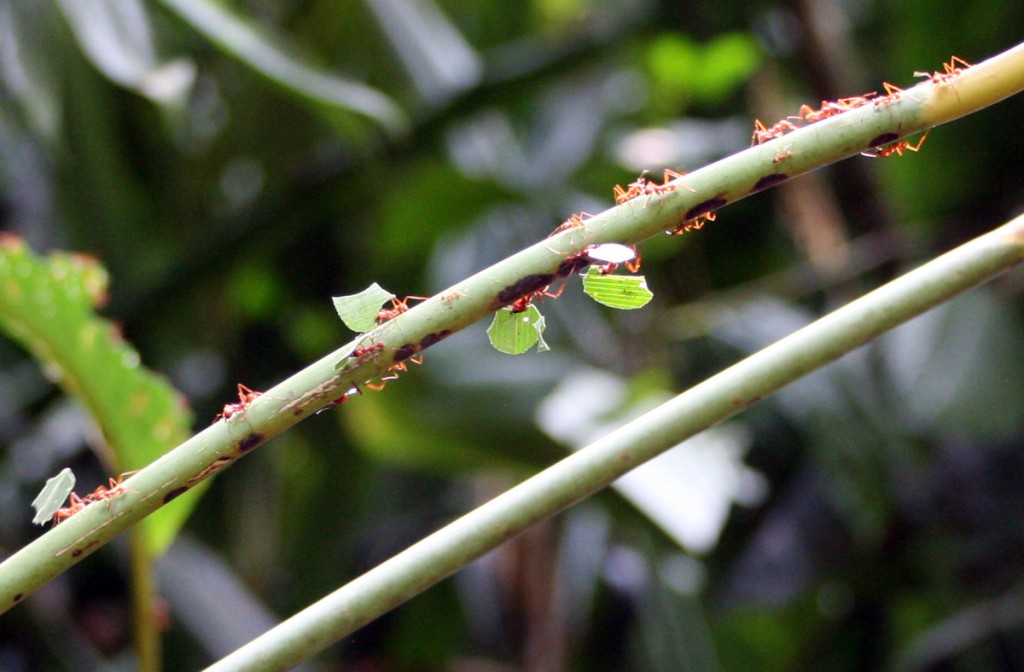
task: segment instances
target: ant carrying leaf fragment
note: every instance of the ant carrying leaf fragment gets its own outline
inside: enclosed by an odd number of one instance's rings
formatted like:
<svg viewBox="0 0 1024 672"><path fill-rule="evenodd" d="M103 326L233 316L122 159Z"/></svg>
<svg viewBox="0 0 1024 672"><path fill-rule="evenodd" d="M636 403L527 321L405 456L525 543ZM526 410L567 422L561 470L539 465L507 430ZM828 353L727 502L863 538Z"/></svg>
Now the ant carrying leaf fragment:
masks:
<svg viewBox="0 0 1024 672"><path fill-rule="evenodd" d="M545 319L535 305L528 305L524 310L516 312L507 307L496 311L492 322L487 331L488 337L492 346L501 353L514 355L523 354L536 345L539 352L547 352L550 348L543 339L543 333L546 328Z"/></svg>
<svg viewBox="0 0 1024 672"><path fill-rule="evenodd" d="M631 310L641 308L649 303L653 297L653 293L648 289L645 276L625 275L611 275L604 273L598 268L591 268L583 278L583 288L585 293L600 304L613 308L623 310Z"/></svg>
<svg viewBox="0 0 1024 672"><path fill-rule="evenodd" d="M378 316L383 305L389 300L394 300L396 295L384 289L375 282L361 292L351 295L332 297L333 304L340 318L349 329L358 333L369 331L376 327L378 323Z"/></svg>

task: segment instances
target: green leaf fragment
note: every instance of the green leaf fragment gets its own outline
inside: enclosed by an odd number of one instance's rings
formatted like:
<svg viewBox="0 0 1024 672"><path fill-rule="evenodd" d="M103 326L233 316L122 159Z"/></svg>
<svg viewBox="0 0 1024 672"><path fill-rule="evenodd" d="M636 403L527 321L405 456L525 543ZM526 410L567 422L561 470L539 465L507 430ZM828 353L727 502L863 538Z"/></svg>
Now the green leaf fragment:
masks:
<svg viewBox="0 0 1024 672"><path fill-rule="evenodd" d="M336 297L331 297L335 308L343 323L350 329L358 333L369 331L377 326L377 316L382 306L389 300L396 298L396 295L389 292L375 282L366 289L356 294Z"/></svg>
<svg viewBox="0 0 1024 672"><path fill-rule="evenodd" d="M623 275L603 275L599 269L591 268L583 278L583 288L585 293L599 303L612 308L626 310L638 309L648 304L653 297L653 293L648 289L645 276Z"/></svg>
<svg viewBox="0 0 1024 672"><path fill-rule="evenodd" d="M76 479L70 468L65 468L55 476L47 480L42 490L32 503L32 507L36 510L36 514L32 521L34 524L41 525L50 520L61 507L75 485Z"/></svg>
<svg viewBox="0 0 1024 672"><path fill-rule="evenodd" d="M541 353L550 351L550 347L546 343L543 338L543 333L546 328L546 322L544 317L538 312L539 318L531 324L537 335L537 351Z"/></svg>
<svg viewBox="0 0 1024 672"><path fill-rule="evenodd" d="M546 326L544 319L539 310L531 304L525 311L514 313L507 307L496 311L494 318L487 331L490 342L494 348L505 354L518 355L526 352L537 344L538 352L545 352L550 349L541 337Z"/></svg>

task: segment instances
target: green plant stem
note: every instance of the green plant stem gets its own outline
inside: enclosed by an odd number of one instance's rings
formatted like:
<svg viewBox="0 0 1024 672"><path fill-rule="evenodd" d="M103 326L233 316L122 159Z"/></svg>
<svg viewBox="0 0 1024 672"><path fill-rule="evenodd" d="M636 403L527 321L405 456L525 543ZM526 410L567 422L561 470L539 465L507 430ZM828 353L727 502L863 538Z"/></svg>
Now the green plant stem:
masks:
<svg viewBox="0 0 1024 672"><path fill-rule="evenodd" d="M199 483L258 446L338 398L342 391L380 375L395 363L397 356L419 352L519 297L516 292L558 279L558 269L589 245L604 242L635 243L675 226L703 211L714 210L810 170L856 154L877 144L880 138L904 137L951 118L982 108L1024 88L1024 44L969 69L949 82L924 82L894 99L873 103L811 125L729 157L685 176L686 187L649 198L643 196L587 220L586 225L557 234L517 253L409 310L302 370L257 398L245 412L211 425L125 481L126 493L86 508L0 563L0 614L39 587L171 499ZM363 355L354 357L357 348L364 348Z"/></svg>
<svg viewBox="0 0 1024 672"><path fill-rule="evenodd" d="M291 667L433 585L530 526L591 495L634 468L700 432L736 414L771 393L860 346L884 332L1024 261L1024 219L1023 215L996 230L950 252L847 305L687 391L533 477L426 538L294 616L207 669L212 672L279 670Z"/></svg>

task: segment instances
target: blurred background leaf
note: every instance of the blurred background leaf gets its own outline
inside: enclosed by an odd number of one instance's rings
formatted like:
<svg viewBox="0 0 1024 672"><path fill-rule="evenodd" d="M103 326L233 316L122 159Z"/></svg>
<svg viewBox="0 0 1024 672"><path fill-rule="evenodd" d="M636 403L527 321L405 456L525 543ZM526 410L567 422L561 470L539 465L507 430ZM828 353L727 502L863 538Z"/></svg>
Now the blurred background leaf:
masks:
<svg viewBox="0 0 1024 672"><path fill-rule="evenodd" d="M147 465L187 438L191 418L183 400L165 379L141 367L138 353L122 340L115 325L96 317L93 310L104 302L107 294L107 277L104 269L94 260L80 255L54 254L45 260L37 257L18 239L8 236L0 244L0 329L34 356L50 379L82 405L99 430L93 446L107 473L115 476ZM142 523L146 549L151 557L157 557L172 541L205 487L178 498L186 501L164 507ZM102 476L97 484L106 486L107 478Z"/></svg>

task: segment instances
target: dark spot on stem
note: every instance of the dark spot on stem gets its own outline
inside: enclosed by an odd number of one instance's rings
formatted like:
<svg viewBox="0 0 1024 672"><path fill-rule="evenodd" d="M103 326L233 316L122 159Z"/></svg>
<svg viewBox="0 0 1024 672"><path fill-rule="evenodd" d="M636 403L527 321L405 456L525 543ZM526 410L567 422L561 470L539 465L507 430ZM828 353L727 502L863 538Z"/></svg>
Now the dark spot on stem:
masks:
<svg viewBox="0 0 1024 672"><path fill-rule="evenodd" d="M767 175L758 180L750 192L755 192L772 187L788 180L788 175L781 173Z"/></svg>
<svg viewBox="0 0 1024 672"><path fill-rule="evenodd" d="M84 549L75 549L71 554L72 557L76 558L81 556L84 551Z"/></svg>
<svg viewBox="0 0 1024 672"><path fill-rule="evenodd" d="M536 292L542 290L551 284L555 277L553 274L532 274L523 277L498 292L494 306L495 308L507 305L522 297Z"/></svg>
<svg viewBox="0 0 1024 672"><path fill-rule="evenodd" d="M420 350L425 349L434 345L450 335L452 330L443 330L439 332L429 334L420 341Z"/></svg>
<svg viewBox="0 0 1024 672"><path fill-rule="evenodd" d="M168 492L164 497L162 501L165 505L166 504L182 494L189 489L186 487L178 487Z"/></svg>
<svg viewBox="0 0 1024 672"><path fill-rule="evenodd" d="M14 602L18 602L22 600L25 594L21 593L17 593L13 598Z"/></svg>
<svg viewBox="0 0 1024 672"><path fill-rule="evenodd" d="M409 343L401 346L395 350L394 360L395 364L401 362L415 355L417 351L417 345Z"/></svg>
<svg viewBox="0 0 1024 672"><path fill-rule="evenodd" d="M684 220L689 220L705 214L710 213L727 204L727 200L720 197L716 197L698 204L690 209L684 216Z"/></svg>
<svg viewBox="0 0 1024 672"><path fill-rule="evenodd" d="M560 265L555 274L557 278L567 277L581 271L591 265L593 261L585 251L578 254L568 257Z"/></svg>
<svg viewBox="0 0 1024 672"><path fill-rule="evenodd" d="M884 133L871 140L868 144L868 149L887 145L899 139L899 135L895 133Z"/></svg>
<svg viewBox="0 0 1024 672"><path fill-rule="evenodd" d="M258 446L265 438L260 433L251 433L239 442L238 445L240 452L246 452Z"/></svg>

